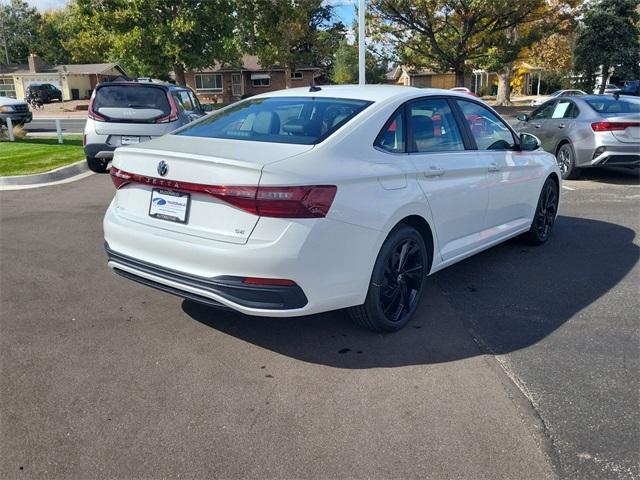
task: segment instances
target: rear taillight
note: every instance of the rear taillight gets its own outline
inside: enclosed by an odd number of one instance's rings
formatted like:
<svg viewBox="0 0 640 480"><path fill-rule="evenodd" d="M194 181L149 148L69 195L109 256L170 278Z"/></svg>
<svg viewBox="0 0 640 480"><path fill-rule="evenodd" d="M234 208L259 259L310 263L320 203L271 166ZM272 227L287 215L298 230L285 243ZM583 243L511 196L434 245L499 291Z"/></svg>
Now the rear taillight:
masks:
<svg viewBox="0 0 640 480"><path fill-rule="evenodd" d="M178 111L177 106L173 97L169 92L166 93L170 108L170 113L163 117L159 118L154 121L157 123L168 123L177 120L178 116Z"/></svg>
<svg viewBox="0 0 640 480"><path fill-rule="evenodd" d="M322 218L326 216L333 202L338 188L333 185L294 186L273 187L269 186L233 186L207 185L176 181L133 174L111 167L111 178L117 190L130 183L136 183L179 190L206 194L217 198L240 209L258 216L282 218Z"/></svg>
<svg viewBox="0 0 640 480"><path fill-rule="evenodd" d="M87 115L89 119L102 122L106 121L106 118L99 114L94 111L94 105L97 89L94 89L90 98Z"/></svg>
<svg viewBox="0 0 640 480"><path fill-rule="evenodd" d="M629 127L636 127L640 126L640 122L614 122L603 121L599 122L591 123L591 127L594 132L615 131L620 131L624 130Z"/></svg>

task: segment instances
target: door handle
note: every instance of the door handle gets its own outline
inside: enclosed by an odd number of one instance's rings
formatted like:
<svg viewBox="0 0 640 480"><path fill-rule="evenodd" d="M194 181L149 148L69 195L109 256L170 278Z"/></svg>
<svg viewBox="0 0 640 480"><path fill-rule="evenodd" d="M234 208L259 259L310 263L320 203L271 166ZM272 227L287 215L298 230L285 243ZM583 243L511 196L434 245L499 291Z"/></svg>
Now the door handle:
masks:
<svg viewBox="0 0 640 480"><path fill-rule="evenodd" d="M565 125L566 124L562 123L558 125L558 128L561 129L565 128Z"/></svg>
<svg viewBox="0 0 640 480"><path fill-rule="evenodd" d="M497 163L493 162L488 166L488 171L491 172L499 172L501 169L499 165Z"/></svg>
<svg viewBox="0 0 640 480"><path fill-rule="evenodd" d="M424 177L431 178L439 177L445 174L445 170L435 166L430 166L429 169L423 172Z"/></svg>

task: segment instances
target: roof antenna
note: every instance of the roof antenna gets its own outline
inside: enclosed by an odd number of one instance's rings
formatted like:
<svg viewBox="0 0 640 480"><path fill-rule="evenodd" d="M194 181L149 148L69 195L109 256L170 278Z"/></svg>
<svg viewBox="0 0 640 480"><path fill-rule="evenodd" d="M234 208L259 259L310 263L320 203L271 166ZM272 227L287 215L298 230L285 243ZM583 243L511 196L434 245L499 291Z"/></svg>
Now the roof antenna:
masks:
<svg viewBox="0 0 640 480"><path fill-rule="evenodd" d="M312 71L312 77L309 89L309 92L317 92L322 90L321 87L320 87L315 84L315 75Z"/></svg>

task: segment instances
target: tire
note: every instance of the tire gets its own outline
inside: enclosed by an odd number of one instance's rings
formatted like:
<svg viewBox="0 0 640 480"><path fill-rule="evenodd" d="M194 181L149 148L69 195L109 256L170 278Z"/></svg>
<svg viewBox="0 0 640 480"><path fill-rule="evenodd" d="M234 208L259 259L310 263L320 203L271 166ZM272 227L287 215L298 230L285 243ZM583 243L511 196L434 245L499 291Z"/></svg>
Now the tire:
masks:
<svg viewBox="0 0 640 480"><path fill-rule="evenodd" d="M556 153L556 160L561 171L563 181L564 180L570 180L579 178L580 174L580 169L575 166L575 153L571 144L569 142L561 144Z"/></svg>
<svg viewBox="0 0 640 480"><path fill-rule="evenodd" d="M390 233L382 246L375 263L364 305L352 307L348 310L351 318L356 324L373 331L380 332L393 332L402 329L411 319L420 301L429 262L429 257L423 238L417 230L410 226L401 224ZM405 267L401 269L401 262Z"/></svg>
<svg viewBox="0 0 640 480"><path fill-rule="evenodd" d="M553 228L558 210L559 193L557 184L552 178L548 178L544 184L541 191L530 230L524 236L528 243L535 245L540 245L546 243L550 236Z"/></svg>
<svg viewBox="0 0 640 480"><path fill-rule="evenodd" d="M89 170L98 173L105 173L107 170L108 160L104 159L100 159L92 157L87 157L86 159Z"/></svg>

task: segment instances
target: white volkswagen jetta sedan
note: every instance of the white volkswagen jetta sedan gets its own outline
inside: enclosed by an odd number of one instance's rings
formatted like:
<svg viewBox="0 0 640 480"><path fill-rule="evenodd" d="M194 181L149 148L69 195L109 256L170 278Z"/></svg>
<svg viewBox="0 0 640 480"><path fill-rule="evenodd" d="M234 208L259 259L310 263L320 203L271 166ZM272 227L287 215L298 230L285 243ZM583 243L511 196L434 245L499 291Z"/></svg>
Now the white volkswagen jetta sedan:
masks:
<svg viewBox="0 0 640 480"><path fill-rule="evenodd" d="M376 331L395 331L406 325L418 306L426 276L516 235L525 234L532 243L542 244L548 239L558 211L561 176L554 157L538 148L537 138L527 134L519 136L492 110L479 100L451 91L390 86L337 86L272 92L239 102L161 138L116 150L111 175L117 191L103 221L109 267L122 276L181 297L258 316L298 316L348 307L355 322Z"/></svg>

